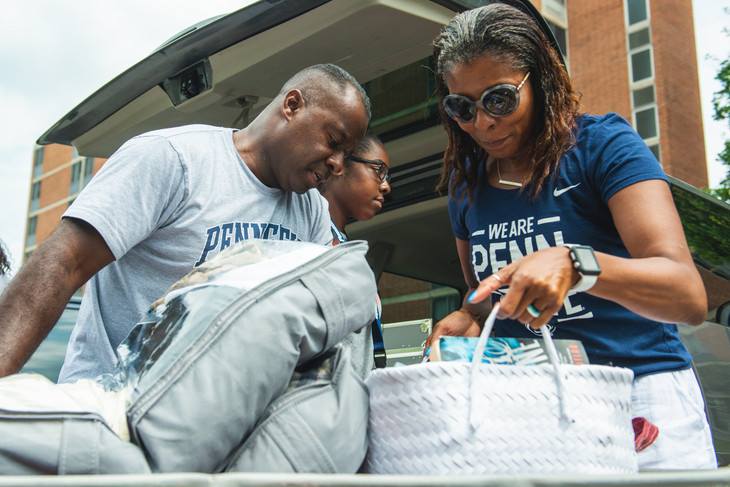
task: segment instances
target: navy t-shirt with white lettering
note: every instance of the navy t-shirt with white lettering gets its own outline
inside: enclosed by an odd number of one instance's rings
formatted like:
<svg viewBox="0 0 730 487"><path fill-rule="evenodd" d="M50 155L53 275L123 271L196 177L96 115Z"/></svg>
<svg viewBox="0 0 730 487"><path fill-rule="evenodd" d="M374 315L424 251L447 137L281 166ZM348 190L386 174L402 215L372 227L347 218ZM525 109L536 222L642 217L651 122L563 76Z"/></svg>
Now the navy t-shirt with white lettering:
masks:
<svg viewBox="0 0 730 487"><path fill-rule="evenodd" d="M449 196L449 213L455 237L470 242L472 267L478 280L482 280L520 257L541 249L566 243L589 245L597 251L621 257L630 257L615 227L607 202L618 191L637 182L656 179L667 180L663 170L643 141L627 122L615 113L602 116L583 115L578 119L575 145L561 157L557 177L549 177L536 200L531 200L528 191L497 189L488 184L484 163L480 164L479 179L470 204L463 185ZM629 367L637 376L659 372L683 369L690 366L691 357L680 341L676 325L657 322L640 316L613 302L584 293L570 292L559 314L549 322L554 338L581 340L592 363ZM498 320L494 327L496 336L535 337L534 331L519 322L512 320ZM493 302L501 297L495 293Z"/></svg>

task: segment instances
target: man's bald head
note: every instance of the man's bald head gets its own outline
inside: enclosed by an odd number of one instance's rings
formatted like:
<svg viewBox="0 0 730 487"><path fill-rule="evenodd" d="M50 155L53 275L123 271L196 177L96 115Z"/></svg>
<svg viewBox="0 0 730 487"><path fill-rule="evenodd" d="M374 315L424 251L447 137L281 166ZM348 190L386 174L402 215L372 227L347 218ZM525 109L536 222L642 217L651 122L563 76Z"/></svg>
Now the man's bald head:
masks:
<svg viewBox="0 0 730 487"><path fill-rule="evenodd" d="M284 85L279 94L285 95L292 90L297 89L301 91L305 100L313 105L336 108L336 101L350 89L355 89L366 111L369 120L371 116L371 106L369 98L359 82L349 73L335 64L318 64L303 69L291 77Z"/></svg>

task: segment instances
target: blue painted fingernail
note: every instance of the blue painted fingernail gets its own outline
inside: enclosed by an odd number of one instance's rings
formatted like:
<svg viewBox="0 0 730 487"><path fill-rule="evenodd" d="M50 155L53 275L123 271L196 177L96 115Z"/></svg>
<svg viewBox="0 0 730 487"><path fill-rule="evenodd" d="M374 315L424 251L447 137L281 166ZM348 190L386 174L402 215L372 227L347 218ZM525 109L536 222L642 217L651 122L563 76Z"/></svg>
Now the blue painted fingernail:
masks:
<svg viewBox="0 0 730 487"><path fill-rule="evenodd" d="M477 292L476 290L471 292L469 296L468 295L467 301L471 303L475 297Z"/></svg>

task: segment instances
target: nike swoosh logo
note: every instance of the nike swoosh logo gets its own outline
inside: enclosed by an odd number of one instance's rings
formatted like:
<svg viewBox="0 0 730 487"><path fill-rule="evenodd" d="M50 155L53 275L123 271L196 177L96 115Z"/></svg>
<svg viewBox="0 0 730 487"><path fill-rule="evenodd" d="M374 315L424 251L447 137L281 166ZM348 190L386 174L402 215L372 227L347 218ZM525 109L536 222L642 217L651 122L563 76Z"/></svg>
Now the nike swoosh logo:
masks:
<svg viewBox="0 0 730 487"><path fill-rule="evenodd" d="M574 188L578 187L581 183L577 183L577 184L566 187L567 188L559 189L555 188L553 193L554 197L558 197L564 193Z"/></svg>

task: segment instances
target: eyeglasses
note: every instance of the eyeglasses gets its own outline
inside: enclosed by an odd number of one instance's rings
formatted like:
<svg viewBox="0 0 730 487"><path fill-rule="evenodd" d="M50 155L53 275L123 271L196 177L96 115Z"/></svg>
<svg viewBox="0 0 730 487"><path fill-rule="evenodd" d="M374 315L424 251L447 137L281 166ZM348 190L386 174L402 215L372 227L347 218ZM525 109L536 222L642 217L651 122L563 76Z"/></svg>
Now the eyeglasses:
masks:
<svg viewBox="0 0 730 487"><path fill-rule="evenodd" d="M376 174L382 184L383 183L388 182L390 178L389 172L389 168L383 160L377 159L371 160L358 157L353 155L349 155L347 159L353 162L368 164L374 169Z"/></svg>
<svg viewBox="0 0 730 487"><path fill-rule="evenodd" d="M456 94L450 94L444 97L442 104L445 111L448 116L458 122L470 122L474 120L476 116L477 103L479 103L486 113L493 117L504 117L512 113L518 108L520 99L520 90L530 75L529 71L518 85L506 84L501 84L488 88L481 96L478 102L476 102L465 96Z"/></svg>

